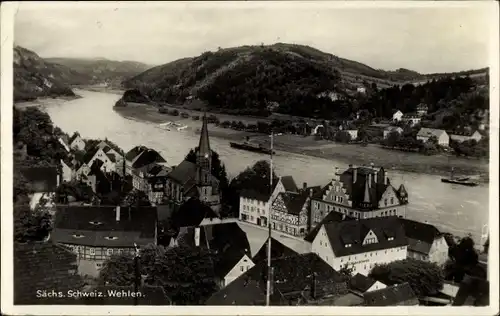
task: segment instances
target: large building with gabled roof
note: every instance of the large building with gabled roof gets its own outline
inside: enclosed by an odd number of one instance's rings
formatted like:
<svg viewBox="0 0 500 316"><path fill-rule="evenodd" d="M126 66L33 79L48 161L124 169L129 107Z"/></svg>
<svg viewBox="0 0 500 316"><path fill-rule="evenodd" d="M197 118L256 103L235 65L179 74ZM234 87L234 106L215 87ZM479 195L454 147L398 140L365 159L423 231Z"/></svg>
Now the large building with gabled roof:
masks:
<svg viewBox="0 0 500 316"><path fill-rule="evenodd" d="M408 203L408 193L402 183L397 189L392 184L388 177L388 173L383 167L377 168L373 166L367 166L355 167L350 165L348 169L341 173L336 170L334 178L316 194L312 197L311 214L311 227L315 226L332 211L341 213L347 216L359 219L368 218L390 216L406 217L406 207Z"/></svg>

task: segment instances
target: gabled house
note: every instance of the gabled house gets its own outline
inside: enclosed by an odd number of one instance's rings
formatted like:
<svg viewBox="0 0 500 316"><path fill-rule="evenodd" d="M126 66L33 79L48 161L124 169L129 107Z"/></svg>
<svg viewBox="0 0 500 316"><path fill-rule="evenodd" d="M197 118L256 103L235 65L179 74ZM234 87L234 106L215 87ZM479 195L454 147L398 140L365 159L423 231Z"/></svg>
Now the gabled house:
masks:
<svg viewBox="0 0 500 316"><path fill-rule="evenodd" d="M292 176L282 176L277 182L273 183L273 188L272 192L263 192L259 188L251 187L244 188L240 193L240 215L239 219L242 221L247 222L266 227L268 224L268 220L269 212L272 206L272 203L280 193L287 192L296 193L298 190L297 186Z"/></svg>
<svg viewBox="0 0 500 316"><path fill-rule="evenodd" d="M30 208L33 209L37 206L42 199L52 204L52 200L55 194L56 190L60 183L61 179L60 173L56 166L51 166L47 167L29 167L21 168L20 171L23 176L30 184L33 191L30 202Z"/></svg>
<svg viewBox="0 0 500 316"><path fill-rule="evenodd" d="M434 226L426 223L400 218L399 221L403 225L406 236L408 240L408 258L418 259L419 260L432 262L442 266L448 259L448 251L449 247L443 234Z"/></svg>
<svg viewBox="0 0 500 316"><path fill-rule="evenodd" d="M419 301L416 295L408 283L403 283L390 286L379 290L373 291L368 292L364 294L365 306L415 306L419 305Z"/></svg>
<svg viewBox="0 0 500 316"><path fill-rule="evenodd" d="M198 226L182 227L171 246L199 247L211 250L214 255L212 260L216 282L220 288L225 287L245 272L252 268L254 264L250 256L250 245L246 233L241 229L237 223L227 223Z"/></svg>
<svg viewBox="0 0 500 316"><path fill-rule="evenodd" d="M310 229L310 202L314 192L320 191L320 187L303 188L300 192L295 193L291 192L282 192L278 194L271 207L271 225L272 229L277 231L295 236L305 236Z"/></svg>
<svg viewBox="0 0 500 316"><path fill-rule="evenodd" d="M395 126L389 126L384 129L383 134L384 139L387 139L390 134L394 132L399 133L397 134L401 134L403 133L403 129L401 127Z"/></svg>
<svg viewBox="0 0 500 316"><path fill-rule="evenodd" d="M366 276L375 264L384 264L407 258L407 250L408 242L406 238L404 230L397 217L386 217L384 218L373 218L329 223L322 226L315 237L312 243L312 252L317 254L335 270L339 270L345 267L352 268L354 273L360 273Z"/></svg>
<svg viewBox="0 0 500 316"><path fill-rule="evenodd" d="M85 140L82 138L78 132L75 132L70 138L68 142L70 148L73 149L81 151L85 150L86 144Z"/></svg>
<svg viewBox="0 0 500 316"><path fill-rule="evenodd" d="M80 274L84 275L97 276L105 260L114 254L135 253L135 245L143 247L149 244L156 244L157 232L157 212L155 207L85 206L69 206L65 207L59 207L56 213L53 229L51 233L51 241L68 249L77 254Z"/></svg>
<svg viewBox="0 0 500 316"><path fill-rule="evenodd" d="M465 130L463 131L451 131L448 133L451 140L456 142L460 142L460 143L465 141L474 140L478 142L482 139L482 135L476 130Z"/></svg>
<svg viewBox="0 0 500 316"><path fill-rule="evenodd" d="M326 297L338 297L348 293L348 279L329 266L315 254L309 253L272 259L273 274L271 298L271 305L304 305L311 299L317 300ZM230 284L207 299L206 305L266 305L266 280L267 262L260 262L243 274Z"/></svg>
<svg viewBox="0 0 500 316"><path fill-rule="evenodd" d="M181 162L178 166L173 167L171 172L167 175L165 196L176 204L180 204L192 198L197 198L210 206L214 211L219 212L221 205L221 196L219 180L212 173L212 151L210 147L208 131L208 125L206 115L204 115L200 137L199 145L196 150L196 164L186 160Z"/></svg>
<svg viewBox="0 0 500 316"><path fill-rule="evenodd" d="M401 121L404 114L399 110L397 110L392 116L392 120L395 122L397 122Z"/></svg>
<svg viewBox="0 0 500 316"><path fill-rule="evenodd" d="M449 142L450 138L448 135L446 131L440 129L426 128L421 128L417 134L416 138L424 143L428 142L430 138L436 138L437 140L437 144L443 146L449 146Z"/></svg>
<svg viewBox="0 0 500 316"><path fill-rule="evenodd" d="M63 182L70 182L76 178L76 173L75 166L72 159L70 158L64 158L66 159L61 159L61 165L62 177L61 177Z"/></svg>
<svg viewBox="0 0 500 316"><path fill-rule="evenodd" d="M350 290L354 293L361 296L365 293L382 289L386 288L387 286L379 281L373 279L359 273L355 274L350 280Z"/></svg>
<svg viewBox="0 0 500 316"><path fill-rule="evenodd" d="M359 218L369 218L394 215L402 217L406 216L406 206L408 202L408 194L403 184L397 189L393 187L388 177L388 173L383 167L377 168L373 166L369 166L354 167L350 164L349 168L342 173L336 171L333 180L323 188L311 198L311 226L314 227L326 216L333 211L338 212L350 217Z"/></svg>
<svg viewBox="0 0 500 316"><path fill-rule="evenodd" d="M145 192L148 196L149 200L153 203L160 203L163 199L168 175L171 170L170 168L160 164L156 163L151 163L151 164L140 167L132 170L132 184L134 189Z"/></svg>
<svg viewBox="0 0 500 316"><path fill-rule="evenodd" d="M132 174L133 170L155 163L160 164L166 164L166 160L155 150L144 146L136 146L125 154L126 173L130 175Z"/></svg>

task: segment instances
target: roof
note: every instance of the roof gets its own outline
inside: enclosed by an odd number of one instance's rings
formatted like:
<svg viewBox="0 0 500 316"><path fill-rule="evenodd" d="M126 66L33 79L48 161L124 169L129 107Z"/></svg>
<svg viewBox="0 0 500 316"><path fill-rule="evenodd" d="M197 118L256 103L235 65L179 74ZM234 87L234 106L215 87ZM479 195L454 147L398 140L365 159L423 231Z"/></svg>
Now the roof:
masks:
<svg viewBox="0 0 500 316"><path fill-rule="evenodd" d="M182 185L183 191L185 195L189 196L189 195L197 197L197 193L194 189L196 186L196 177L199 170L197 165L189 161L185 160L178 165L173 168L167 176L168 178L181 185ZM213 192L217 192L219 182L217 178L211 174L209 174L210 180L212 184ZM205 170L201 170L203 176L207 173Z"/></svg>
<svg viewBox="0 0 500 316"><path fill-rule="evenodd" d="M392 306L399 305L402 303L407 303L404 305L418 305L419 301L414 292L408 283L404 283L386 287L386 288L378 290L364 293L365 305L368 306Z"/></svg>
<svg viewBox="0 0 500 316"><path fill-rule="evenodd" d="M136 146L129 151L125 154L125 159L128 161L132 161L140 154L145 150L147 150L147 147L140 145L141 146Z"/></svg>
<svg viewBox="0 0 500 316"><path fill-rule="evenodd" d="M361 166L362 167L350 167L341 174L339 178L351 200L353 208L355 208L359 211L367 210L367 211L379 208L379 202L385 192L389 189L393 190L395 194L398 198L400 203L403 203L402 194L403 192L406 196L406 192L395 190L392 186L389 179L387 180L387 184L383 183L386 173L383 167L378 168ZM313 196L314 199L322 200L324 195L330 189L331 183L329 183ZM356 182L353 181L356 177Z"/></svg>
<svg viewBox="0 0 500 316"><path fill-rule="evenodd" d="M142 245L156 242L156 233L157 212L155 207L120 207L120 221L116 221L116 208L107 206L68 206L58 208L56 214L54 228L51 234L51 238L54 242L81 245L109 247L133 247L134 243ZM109 237L118 237L114 239Z"/></svg>
<svg viewBox="0 0 500 316"><path fill-rule="evenodd" d="M388 126L383 130L387 131L391 131L390 132L394 131L403 130L401 127L395 126Z"/></svg>
<svg viewBox="0 0 500 316"><path fill-rule="evenodd" d="M77 132L75 132L70 138L68 142L70 144L72 144L74 140L78 137L82 138L81 137L80 134Z"/></svg>
<svg viewBox="0 0 500 316"><path fill-rule="evenodd" d="M345 282L344 276L337 272L319 257L313 253L308 253L272 259L274 296L286 295L300 292L310 286L313 280L313 274L315 275L317 283L323 283L336 284ZM212 305L231 305L235 304L246 305L265 304L267 262L259 262L253 267L210 298L206 303Z"/></svg>
<svg viewBox="0 0 500 316"><path fill-rule="evenodd" d="M156 150L147 148L142 150L132 161L132 168L139 168L148 165L152 163L165 163L166 161Z"/></svg>
<svg viewBox="0 0 500 316"><path fill-rule="evenodd" d="M338 212L332 211L317 225L308 233L304 239L309 242L312 242L315 238L321 227L325 224L335 222L340 222L344 220L352 220L354 219L350 217L345 215Z"/></svg>
<svg viewBox="0 0 500 316"><path fill-rule="evenodd" d="M202 120L202 125L198 149L200 154L203 155L208 154L210 155L211 153L209 139L208 131L206 114L204 114Z"/></svg>
<svg viewBox="0 0 500 316"><path fill-rule="evenodd" d="M428 108L429 107L425 104L421 103L417 106L417 109L423 109L427 110Z"/></svg>
<svg viewBox="0 0 500 316"><path fill-rule="evenodd" d="M381 217L328 223L324 225L330 244L336 257L338 257L398 247L407 246L408 242L403 227L396 217ZM378 242L362 245L366 236L371 230L377 238Z"/></svg>
<svg viewBox="0 0 500 316"><path fill-rule="evenodd" d="M297 252L286 246L279 241L271 237L271 258L275 259L284 257L297 255ZM254 263L267 262L268 254L268 242L266 241L253 257L252 260Z"/></svg>
<svg viewBox="0 0 500 316"><path fill-rule="evenodd" d="M172 301L165 293L162 287L158 286L143 285L137 291L141 293L141 297L137 297L137 304L136 303L136 299L130 295L124 295L120 297L111 295L107 293L126 291L124 292L135 292L135 286L100 286L93 290L106 294L104 297L87 297L83 299L84 305L151 305L155 306L166 305L172 305Z"/></svg>
<svg viewBox="0 0 500 316"><path fill-rule="evenodd" d="M435 239L441 237L442 233L433 225L403 218L399 218L400 223L403 225L406 237L408 238L409 245L408 246L409 250L425 254L428 254Z"/></svg>
<svg viewBox="0 0 500 316"><path fill-rule="evenodd" d="M281 182L287 192L297 192L298 190L297 186L292 176L282 176L281 178Z"/></svg>
<svg viewBox="0 0 500 316"><path fill-rule="evenodd" d="M462 130L448 131L448 135L449 133L450 137L455 136L465 136L469 137L473 135L473 134L477 132L476 130L469 130L466 129Z"/></svg>
<svg viewBox="0 0 500 316"><path fill-rule="evenodd" d="M174 211L171 218L173 227L178 229L182 227L192 227L197 226L206 218L214 218L218 217L216 213L206 204L202 202L196 198L192 198L182 204L176 211Z"/></svg>
<svg viewBox="0 0 500 316"><path fill-rule="evenodd" d="M283 192L279 194L279 196L283 201L286 208L287 213L290 214L295 215L299 215L303 208L309 196L309 192L307 191L302 191L304 192L297 193Z"/></svg>
<svg viewBox="0 0 500 316"><path fill-rule="evenodd" d="M59 173L56 166L50 166L46 167L28 167L20 168L21 173L28 182L30 182L35 192L55 192L57 185L58 177Z"/></svg>
<svg viewBox="0 0 500 316"><path fill-rule="evenodd" d="M75 254L59 246L49 243L32 243L24 244L14 243L13 265L14 273L14 304L70 304L76 300L65 298L41 298L36 296L37 290L44 289L58 291L65 293L69 290L78 290L83 284L81 278L76 274L77 270L77 258Z"/></svg>
<svg viewBox="0 0 500 316"><path fill-rule="evenodd" d="M364 293L378 281L363 275L359 273L358 273L352 277L350 281L350 287L352 290Z"/></svg>
<svg viewBox="0 0 500 316"><path fill-rule="evenodd" d="M422 137L433 137L439 138L443 133L446 134L446 132L445 130L429 128L421 128L417 134L417 136Z"/></svg>
<svg viewBox="0 0 500 316"><path fill-rule="evenodd" d="M461 283L458 291L452 304L454 306L488 306L490 301L489 298L490 286L488 281L486 280L475 277L471 277L466 275Z"/></svg>

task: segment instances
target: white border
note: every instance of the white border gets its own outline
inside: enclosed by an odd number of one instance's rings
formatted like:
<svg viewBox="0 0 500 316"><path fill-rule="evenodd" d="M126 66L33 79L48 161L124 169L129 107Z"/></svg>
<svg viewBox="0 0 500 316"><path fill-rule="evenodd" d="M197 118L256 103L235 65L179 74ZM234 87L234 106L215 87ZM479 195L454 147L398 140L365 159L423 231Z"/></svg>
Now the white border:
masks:
<svg viewBox="0 0 500 316"><path fill-rule="evenodd" d="M1 204L2 215L1 237L2 245L1 294L1 312L10 315L30 314L37 315L100 315L104 314L113 315L143 314L158 315L197 315L201 314L208 315L328 315L332 314L355 315L493 315L498 313L499 307L498 266L499 241L498 228L498 180L499 94L499 52L498 5L493 1L470 2L466 1L455 2L413 1L357 1L345 2L327 1L273 2L269 1L253 2L120 2L103 1L99 2L32 2L28 5L33 8L51 8L90 9L112 7L140 9L146 7L199 8L257 8L261 7L304 8L360 8L375 7L379 8L470 7L486 6L492 16L484 16L491 20L490 63L490 133L490 193L489 216L490 244L489 273L491 286L489 307L381 307L377 308L349 307L261 307L233 306L224 307L204 306L168 306L164 307L142 306L13 306L13 254L12 183L12 92L13 77L12 68L13 24L15 12L20 4L16 2L4 2L1 7L1 103Z"/></svg>

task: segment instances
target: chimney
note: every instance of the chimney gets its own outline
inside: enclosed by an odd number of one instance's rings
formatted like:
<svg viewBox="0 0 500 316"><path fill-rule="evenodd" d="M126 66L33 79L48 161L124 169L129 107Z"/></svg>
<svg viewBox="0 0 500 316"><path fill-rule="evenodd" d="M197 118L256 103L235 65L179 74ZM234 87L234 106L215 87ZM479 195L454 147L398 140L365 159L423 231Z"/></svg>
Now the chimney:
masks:
<svg viewBox="0 0 500 316"><path fill-rule="evenodd" d="M384 185L387 185L388 183L388 175L387 171L384 171Z"/></svg>
<svg viewBox="0 0 500 316"><path fill-rule="evenodd" d="M309 197L312 197L313 195L313 189L310 189L309 192Z"/></svg>
<svg viewBox="0 0 500 316"><path fill-rule="evenodd" d="M195 245L197 248L200 244L200 227L195 227L195 231L194 238Z"/></svg>
<svg viewBox="0 0 500 316"><path fill-rule="evenodd" d="M372 175L370 172L368 175L368 187L371 188L372 182Z"/></svg>
<svg viewBox="0 0 500 316"><path fill-rule="evenodd" d="M353 171L353 183L356 183L357 179L357 168L354 168Z"/></svg>
<svg viewBox="0 0 500 316"><path fill-rule="evenodd" d="M303 182L303 190L306 190L307 188L307 182Z"/></svg>
<svg viewBox="0 0 500 316"><path fill-rule="evenodd" d="M119 222L120 220L120 212L121 214L120 206L116 206L116 221Z"/></svg>

